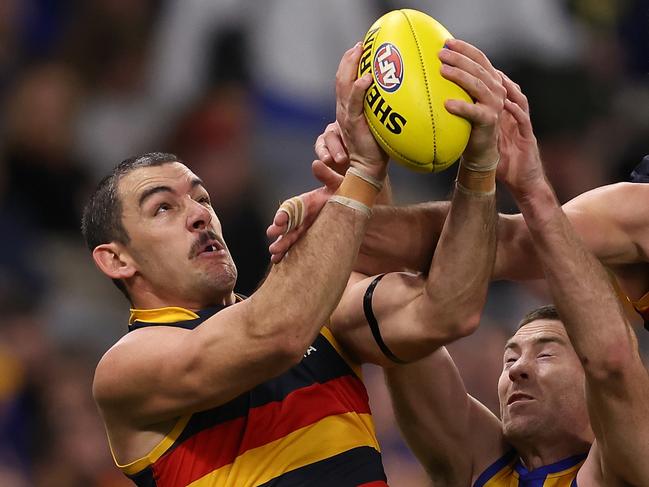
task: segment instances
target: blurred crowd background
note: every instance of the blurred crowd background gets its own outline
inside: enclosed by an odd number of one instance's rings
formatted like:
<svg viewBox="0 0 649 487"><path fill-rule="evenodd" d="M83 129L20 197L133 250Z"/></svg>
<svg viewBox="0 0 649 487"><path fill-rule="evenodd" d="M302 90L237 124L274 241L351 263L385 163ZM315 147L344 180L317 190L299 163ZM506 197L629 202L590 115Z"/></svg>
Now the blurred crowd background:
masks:
<svg viewBox="0 0 649 487"><path fill-rule="evenodd" d="M455 35L476 44L527 93L547 170L562 202L596 186L627 179L632 168L649 150L649 0L436 0L422 1L362 0L0 0L0 231L4 236L0 241L0 487L117 487L130 485L112 464L104 433L91 397L91 380L97 359L125 332L129 307L110 282L96 271L78 230L84 200L102 176L125 157L153 150L174 151L206 181L240 274L238 292L250 294L269 263L265 230L280 200L316 186L310 172L313 141L334 116L334 74L342 53L359 40L378 15L395 8L413 7L436 17ZM471 392L497 413L496 384L504 341L524 312L549 300L541 284L493 283L481 330L474 336L450 347ZM365 372L391 486L424 486L429 484L397 433L380 371L369 366ZM436 175L415 175L393 166L391 174L398 204L447 198L455 169ZM511 200L501 192L500 211L516 212ZM646 354L648 340L640 338Z"/></svg>

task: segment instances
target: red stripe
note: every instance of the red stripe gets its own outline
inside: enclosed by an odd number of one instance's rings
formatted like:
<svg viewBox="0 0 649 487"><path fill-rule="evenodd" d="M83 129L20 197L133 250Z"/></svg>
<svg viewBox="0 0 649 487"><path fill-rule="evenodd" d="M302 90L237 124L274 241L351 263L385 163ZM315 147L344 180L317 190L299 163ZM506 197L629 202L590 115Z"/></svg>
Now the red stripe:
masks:
<svg viewBox="0 0 649 487"><path fill-rule="evenodd" d="M356 487L389 487L387 483L384 481L372 481L372 482L361 484Z"/></svg>
<svg viewBox="0 0 649 487"><path fill-rule="evenodd" d="M170 453L161 457L153 466L154 475L160 487L184 487L214 470L229 464L246 451L263 445L283 437L296 430L314 423L326 417L350 412L369 413L368 397L364 386L358 378L350 375L331 380L323 384L315 384L293 391L282 401L274 402L249 410L248 416L221 423L211 428L201 431L173 449Z"/></svg>

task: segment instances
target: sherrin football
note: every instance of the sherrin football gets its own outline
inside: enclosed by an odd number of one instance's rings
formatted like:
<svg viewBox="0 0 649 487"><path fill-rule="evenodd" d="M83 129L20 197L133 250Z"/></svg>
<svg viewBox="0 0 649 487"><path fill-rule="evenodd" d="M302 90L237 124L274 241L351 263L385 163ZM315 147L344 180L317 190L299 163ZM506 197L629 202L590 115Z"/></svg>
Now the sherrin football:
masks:
<svg viewBox="0 0 649 487"><path fill-rule="evenodd" d="M459 99L471 102L470 96L456 84L442 77L440 73L441 62L437 54L452 35L439 23L431 17L417 10L403 9L389 12L377 20L368 31L363 41L363 51L358 72L359 77L368 72L372 73L373 82L368 89L364 101L364 112L371 130L377 141L393 160L413 170L420 172L437 172L447 168L459 159L468 141L471 125L467 120L450 113L443 107L446 99Z"/></svg>

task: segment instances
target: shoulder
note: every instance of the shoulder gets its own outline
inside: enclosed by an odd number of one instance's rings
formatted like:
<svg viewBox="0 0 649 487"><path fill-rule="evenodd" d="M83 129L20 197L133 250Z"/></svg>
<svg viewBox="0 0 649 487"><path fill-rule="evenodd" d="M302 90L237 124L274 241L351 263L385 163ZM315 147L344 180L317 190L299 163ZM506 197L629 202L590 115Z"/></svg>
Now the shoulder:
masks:
<svg viewBox="0 0 649 487"><path fill-rule="evenodd" d="M649 203L649 184L624 182L620 182L595 188L577 196L565 204L566 209L600 208L609 210L615 210L616 208L611 206L611 203L618 203L624 207Z"/></svg>
<svg viewBox="0 0 649 487"><path fill-rule="evenodd" d="M93 382L92 391L95 401L101 409L113 407L120 404L128 395L134 384L155 365L155 362L161 360L172 343L176 342L178 337L188 333L188 330L164 326L157 326L139 329L126 334L108 350L104 354L96 366Z"/></svg>

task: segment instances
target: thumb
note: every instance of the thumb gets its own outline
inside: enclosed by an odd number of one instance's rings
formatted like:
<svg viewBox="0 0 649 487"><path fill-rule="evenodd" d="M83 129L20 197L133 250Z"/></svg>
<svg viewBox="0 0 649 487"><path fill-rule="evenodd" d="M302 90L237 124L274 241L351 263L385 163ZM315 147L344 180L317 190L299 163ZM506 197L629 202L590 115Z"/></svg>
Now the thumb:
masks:
<svg viewBox="0 0 649 487"><path fill-rule="evenodd" d="M343 181L344 177L329 167L323 162L320 160L315 160L312 164L312 171L314 176L322 183L328 188L334 190L338 188Z"/></svg>

